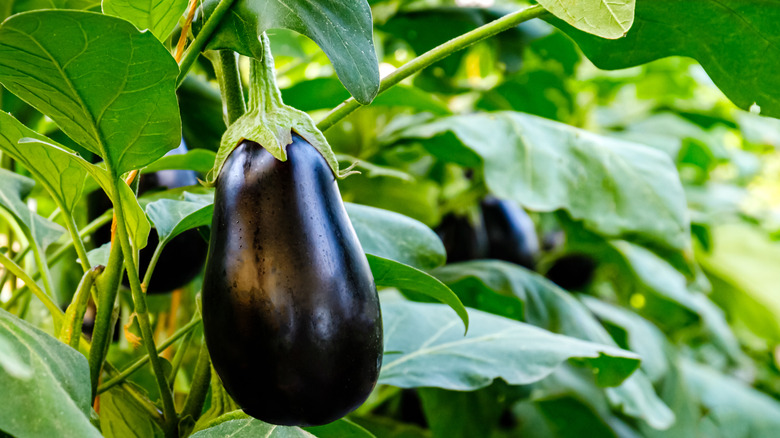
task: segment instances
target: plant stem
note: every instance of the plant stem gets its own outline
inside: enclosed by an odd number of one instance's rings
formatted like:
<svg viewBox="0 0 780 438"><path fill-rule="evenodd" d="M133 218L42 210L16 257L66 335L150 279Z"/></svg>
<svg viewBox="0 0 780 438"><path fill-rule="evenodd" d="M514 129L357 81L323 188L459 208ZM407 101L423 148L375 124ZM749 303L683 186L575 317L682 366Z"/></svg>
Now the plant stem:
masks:
<svg viewBox="0 0 780 438"><path fill-rule="evenodd" d="M95 280L104 270L103 266L98 265L94 268L92 268L83 275L73 299L66 312L65 317L65 323L61 330L60 336L60 340L78 351L81 328L88 303L90 295L90 291Z"/></svg>
<svg viewBox="0 0 780 438"><path fill-rule="evenodd" d="M33 252L34 257L38 270L43 281L44 288L47 294L53 298L57 298L54 294L51 282L51 277L45 260L41 253L40 249L33 236L31 231L27 227L23 227L24 234Z"/></svg>
<svg viewBox="0 0 780 438"><path fill-rule="evenodd" d="M52 300L49 295L47 295L23 269L0 251L0 263L15 276L23 281L27 286L43 303L47 308L51 314L55 324L55 328L59 328L63 321L64 315L61 309Z"/></svg>
<svg viewBox="0 0 780 438"><path fill-rule="evenodd" d="M145 293L148 289L151 278L155 267L164 248L165 244L164 242L158 242L152 257L146 270L144 278L141 284L142 289Z"/></svg>
<svg viewBox="0 0 780 438"><path fill-rule="evenodd" d="M99 393L105 392L114 386L121 383L141 367L148 362L150 356L147 354L123 370L118 374L102 384L97 391ZM202 322L200 316L195 316L189 323L178 330L168 339L160 344L159 348L164 349L170 346L180 338L190 332Z"/></svg>
<svg viewBox="0 0 780 438"><path fill-rule="evenodd" d="M187 416L191 416L193 420L197 421L201 413L210 384L211 376L211 363L207 347L204 339L200 348L198 358L193 375L191 388L181 413L182 418Z"/></svg>
<svg viewBox="0 0 780 438"><path fill-rule="evenodd" d="M219 82L223 103L225 105L227 118L226 125L228 126L233 123L246 112L246 108L238 65L238 58L235 52L227 50L220 50L218 53L218 62L215 62L215 69Z"/></svg>
<svg viewBox="0 0 780 438"><path fill-rule="evenodd" d="M168 385L166 376L155 345L146 302L146 297L141 288L137 270L133 260L133 250L130 243L125 222L123 207L119 193L122 183L119 177L115 176L113 189L116 201L114 208L117 225L117 238L124 254L125 263L136 313L141 331L143 342L147 350L163 403L164 431L167 437L178 437L178 423L171 391Z"/></svg>
<svg viewBox="0 0 780 438"><path fill-rule="evenodd" d="M379 90L379 95L411 75L420 71L434 63L456 52L499 33L512 28L523 22L542 16L547 11L540 5L535 5L525 9L512 13L470 31L444 43L413 59L382 79ZM321 121L316 125L321 131L325 131L331 127L361 106L354 98L350 97L335 108Z"/></svg>
<svg viewBox="0 0 780 438"><path fill-rule="evenodd" d="M169 382L172 389L175 383L176 376L191 341L192 340L193 332L189 331L185 336L178 348L174 357L171 363L171 371L169 375Z"/></svg>
<svg viewBox="0 0 780 438"><path fill-rule="evenodd" d="M177 79L177 89L179 87L202 50L205 48L224 17L236 0L222 0L202 27L198 35L188 48L180 64L180 73Z"/></svg>

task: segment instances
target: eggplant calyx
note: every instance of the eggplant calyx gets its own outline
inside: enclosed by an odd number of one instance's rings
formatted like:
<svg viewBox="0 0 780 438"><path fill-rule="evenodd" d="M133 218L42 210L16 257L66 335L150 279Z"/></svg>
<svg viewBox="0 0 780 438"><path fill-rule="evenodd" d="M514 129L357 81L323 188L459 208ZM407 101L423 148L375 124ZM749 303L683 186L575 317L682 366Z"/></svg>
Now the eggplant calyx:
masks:
<svg viewBox="0 0 780 438"><path fill-rule="evenodd" d="M260 40L264 49L263 60L251 60L249 110L234 123L228 127L221 140L220 147L217 153L214 166L207 176L206 185L213 186L225 161L235 148L246 139L257 143L270 152L272 156L281 161L287 161L286 147L293 142L292 136L293 132L303 138L322 154L336 178L341 179L358 172L348 168L340 172L338 161L325 137L308 114L284 104L276 82L274 62L267 35L263 33Z"/></svg>

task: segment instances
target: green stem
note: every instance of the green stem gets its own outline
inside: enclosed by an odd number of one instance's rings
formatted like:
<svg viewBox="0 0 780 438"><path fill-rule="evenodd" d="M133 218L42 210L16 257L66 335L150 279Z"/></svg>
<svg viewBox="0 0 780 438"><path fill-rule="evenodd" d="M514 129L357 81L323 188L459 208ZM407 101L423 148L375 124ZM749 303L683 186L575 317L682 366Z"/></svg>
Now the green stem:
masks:
<svg viewBox="0 0 780 438"><path fill-rule="evenodd" d="M222 20L232 6L235 0L222 0L203 26L197 36L189 46L180 64L180 73L177 79L177 88L179 87L202 50L206 47L213 34L219 26Z"/></svg>
<svg viewBox="0 0 780 438"><path fill-rule="evenodd" d="M263 48L263 60L252 59L250 67L250 81L252 85L250 91L249 105L251 109L263 108L266 113L270 113L279 108L284 107L281 92L277 86L274 60L270 45L270 40L265 32L260 37L260 41Z"/></svg>
<svg viewBox="0 0 780 438"><path fill-rule="evenodd" d="M54 292L51 281L51 277L45 260L30 230L24 227L23 230L26 237L33 252L34 258L44 286L46 293L53 298L57 298L54 294Z"/></svg>
<svg viewBox="0 0 780 438"><path fill-rule="evenodd" d="M123 270L123 261L122 252L118 245L112 245L106 270L97 283L100 293L97 303L97 312L95 318L95 324L93 329L92 344L90 351L89 360L92 393L93 399L97 394L97 388L101 372L111 338L114 324L113 311Z"/></svg>
<svg viewBox="0 0 780 438"><path fill-rule="evenodd" d="M175 379L184 357L191 341L193 335L193 331L189 331L185 336L176 352L173 359L171 363L171 371L169 375L169 382L172 390L175 384Z"/></svg>
<svg viewBox="0 0 780 438"><path fill-rule="evenodd" d="M85 272L88 272L91 268L85 247L79 231L72 214L68 213L67 212L65 222L66 226L71 236L71 243L75 249L81 265Z"/></svg>
<svg viewBox="0 0 780 438"><path fill-rule="evenodd" d="M52 315L55 325L55 329L58 330L63 321L64 315L61 309L52 300L50 296L45 293L23 269L0 251L0 263L15 276L23 281L27 286L43 303Z"/></svg>
<svg viewBox="0 0 780 438"><path fill-rule="evenodd" d="M26 255L31 249L30 245L28 245L18 253L13 256L13 263L20 264ZM5 271L0 279L0 289L2 289L3 285L8 281L8 277L11 275L9 270L5 270ZM8 308L12 304L11 302L20 294L16 293L18 294L13 295L7 304ZM34 275L33 277L34 281L36 279Z"/></svg>
<svg viewBox="0 0 780 438"><path fill-rule="evenodd" d="M172 395L157 349L154 342L154 336L149 317L146 301L146 297L141 288L137 270L133 260L133 250L130 243L125 222L123 205L119 193L123 181L115 174L113 191L116 202L114 206L116 221L116 233L115 240L118 240L125 258L125 268L127 272L136 313L142 336L142 340L147 350L160 393L163 405L163 416L165 421L164 432L167 437L178 437L178 422Z"/></svg>
<svg viewBox="0 0 780 438"><path fill-rule="evenodd" d="M78 351L80 339L81 328L88 303L90 295L90 291L95 280L104 270L103 266L99 265L87 271L83 276L78 286L74 297L65 314L65 323L61 329L60 340Z"/></svg>
<svg viewBox="0 0 780 438"><path fill-rule="evenodd" d="M208 350L204 339L200 349L192 380L192 384L183 409L181 413L182 418L190 415L196 422L200 416L210 384L211 376L211 364Z"/></svg>
<svg viewBox="0 0 780 438"><path fill-rule="evenodd" d="M483 40L514 27L528 20L542 16L547 11L540 5L535 5L507 15L475 29L438 46L419 56L397 69L382 80L379 89L379 95L411 75L420 71L434 63L456 52ZM350 97L335 108L321 121L316 125L321 131L325 131L331 127L361 106L354 98Z"/></svg>
<svg viewBox="0 0 780 438"><path fill-rule="evenodd" d="M215 70L219 82L223 103L226 109L227 121L227 127L233 123L246 112L246 108L238 65L238 58L235 52L227 50L222 50L218 52L218 62L214 62Z"/></svg>
<svg viewBox="0 0 780 438"><path fill-rule="evenodd" d="M160 241L155 248L155 250L147 268L142 284L142 287L144 291L148 290L150 281L155 268L163 249L164 249L165 243Z"/></svg>
<svg viewBox="0 0 780 438"><path fill-rule="evenodd" d="M105 392L114 386L121 383L150 360L148 353L123 370L118 374L107 381L100 386L97 391L99 393ZM160 344L159 348L163 350L171 345L183 336L190 332L201 323L201 318L197 315L189 323L178 330L168 339Z"/></svg>

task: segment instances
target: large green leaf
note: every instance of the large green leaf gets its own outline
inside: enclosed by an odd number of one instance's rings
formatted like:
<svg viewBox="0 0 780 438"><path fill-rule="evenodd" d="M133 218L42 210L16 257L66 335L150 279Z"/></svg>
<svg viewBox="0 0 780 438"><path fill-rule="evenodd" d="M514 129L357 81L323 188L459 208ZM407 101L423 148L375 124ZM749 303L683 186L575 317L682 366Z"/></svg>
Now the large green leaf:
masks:
<svg viewBox="0 0 780 438"><path fill-rule="evenodd" d="M9 374L4 367L0 367L0 406L0 430L18 437L63 437L67 436L100 437L100 433L89 421L91 406L88 363L82 354L0 308L0 336L11 344L19 358L32 369L32 376L21 376Z"/></svg>
<svg viewBox="0 0 780 438"><path fill-rule="evenodd" d="M72 152L41 135L31 130L7 113L0 111L0 149L24 165L27 170L39 181L43 184L50 194L65 211L71 213L75 205L79 201L87 174L86 170L74 162L71 158ZM38 139L50 143L28 142L19 145L19 140L25 137Z"/></svg>
<svg viewBox="0 0 780 438"><path fill-rule="evenodd" d="M351 203L345 203L346 209L363 248L366 253L392 260L423 270L431 269L444 264L446 257L444 246L438 236L429 228L423 224L406 216L387 210Z"/></svg>
<svg viewBox="0 0 780 438"><path fill-rule="evenodd" d="M8 376L19 379L30 379L33 375L33 371L29 362L22 358L19 351L16 350L16 346L4 335L0 332L0 367Z"/></svg>
<svg viewBox="0 0 780 438"><path fill-rule="evenodd" d="M460 319L445 305L398 301L382 303L386 351L380 376L379 383L402 387L433 387L463 391L479 389L488 385L498 377L511 384L528 384L544 378L569 359L581 359L593 368L600 383L604 385L616 385L628 377L639 365L639 358L632 353L610 346L602 345L552 333L533 326L476 310L469 310L470 327L467 335L463 335Z"/></svg>
<svg viewBox="0 0 780 438"><path fill-rule="evenodd" d="M664 247L679 250L689 246L689 227L684 194L677 170L668 156L649 147L598 135L563 124L525 114L508 112L447 117L430 123L409 128L399 134L401 138L426 139L425 146L440 158L467 166L483 166L488 187L497 197L515 200L532 211L555 211L561 209L593 231L606 236L627 236Z"/></svg>
<svg viewBox="0 0 780 438"><path fill-rule="evenodd" d="M697 59L718 87L739 107L747 109L754 103L760 104L763 114L776 117L780 115L780 97L774 92L780 85L780 80L775 63L766 61L780 58L780 37L776 30L776 24L780 18L780 4L770 0L747 1L739 0L701 0L694 2L683 0L639 1L636 7L634 25L625 37L614 41L602 39L575 29L558 20L551 19L552 23L561 28L579 44L583 51L600 69L621 69L638 65L667 56L687 56Z"/></svg>
<svg viewBox="0 0 780 438"><path fill-rule="evenodd" d="M316 2L309 2L301 0L238 0L224 19L220 27L208 44L207 49L230 49L243 55L263 59L263 49L258 40L259 36L268 29L279 28L289 29L305 35L315 41L330 59L340 80L358 102L368 105L377 94L379 87L379 76L378 63L373 43L371 10L365 0L327 0ZM204 16L208 17L220 1L208 0L203 4Z"/></svg>
<svg viewBox="0 0 780 438"><path fill-rule="evenodd" d="M305 430L310 433L319 438L375 438L373 434L361 426L345 418L343 418L334 422L321 426L306 427Z"/></svg>
<svg viewBox="0 0 780 438"><path fill-rule="evenodd" d="M368 261L377 286L394 287L401 290L419 293L446 304L453 309L461 319L466 330L468 330L469 322L468 313L458 297L445 285L435 278L426 273L415 268L393 260L367 254Z"/></svg>
<svg viewBox="0 0 780 438"><path fill-rule="evenodd" d="M81 146L103 157L117 174L147 165L177 146L181 139L181 129L175 90L175 79L178 73L177 65L165 48L149 32L141 33L126 20L89 12L64 10L52 11L43 10L20 14L11 17L0 26L0 82L9 90L55 121L64 132Z"/></svg>
<svg viewBox="0 0 780 438"><path fill-rule="evenodd" d="M185 191L183 200L165 199L160 199L146 205L146 212L149 218L154 223L161 244L165 244L181 233L190 229L211 224L213 211L213 201L209 202L200 197L191 196Z"/></svg>
<svg viewBox="0 0 780 438"><path fill-rule="evenodd" d="M449 265L432 272L456 292L465 304L530 323L543 328L569 336L616 347L615 341L583 304L542 276L510 263L495 261L476 261ZM642 372L636 372L617 388L607 388L607 396L611 403L628 415L645 420L652 428L663 429L673 424L674 415L655 393L650 382Z"/></svg>
<svg viewBox="0 0 780 438"><path fill-rule="evenodd" d="M40 9L79 9L83 10L94 9L100 5L100 0L11 0L13 11L13 13L17 13Z"/></svg>
<svg viewBox="0 0 780 438"><path fill-rule="evenodd" d="M109 438L163 438L162 430L153 418L151 418L148 412L138 405L139 402L126 392L118 388L113 388L100 395L100 426L104 437Z"/></svg>
<svg viewBox="0 0 780 438"><path fill-rule="evenodd" d="M635 0L583 0L571 2L563 2L559 0L539 0L539 4L552 14L576 28L593 35L604 38L614 39L623 37L630 29L634 20Z"/></svg>
<svg viewBox="0 0 780 438"><path fill-rule="evenodd" d="M254 419L237 419L224 422L212 427L200 431L192 435L192 438L222 438L226 437L237 438L254 438L258 437L269 438L313 438L316 436L297 427L279 426L270 424Z"/></svg>
<svg viewBox="0 0 780 438"><path fill-rule="evenodd" d="M46 219L31 211L23 200L29 195L35 183L33 180L5 169L0 169L0 203L0 207L6 210L15 218L19 225L29 230L37 245L44 250L58 239L65 231L61 226Z"/></svg>
<svg viewBox="0 0 780 438"><path fill-rule="evenodd" d="M102 7L103 13L121 18L131 22L140 30L149 29L160 41L165 41L174 29L188 5L188 0L150 0L142 2L135 0L102 0Z"/></svg>

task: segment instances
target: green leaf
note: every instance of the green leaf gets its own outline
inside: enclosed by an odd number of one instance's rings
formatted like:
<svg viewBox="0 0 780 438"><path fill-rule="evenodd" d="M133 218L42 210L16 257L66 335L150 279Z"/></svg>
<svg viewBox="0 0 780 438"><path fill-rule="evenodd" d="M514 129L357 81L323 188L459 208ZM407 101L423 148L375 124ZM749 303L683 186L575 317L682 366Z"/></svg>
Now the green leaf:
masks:
<svg viewBox="0 0 780 438"><path fill-rule="evenodd" d="M476 261L448 265L432 273L450 286L467 306L473 306L509 317L516 318L546 329L576 338L611 346L617 345L607 332L583 304L542 276L514 264L497 261ZM616 388L607 388L607 395L612 405L626 414L646 421L652 428L663 429L669 427L674 421L674 415L655 393L649 380L641 371L637 371ZM620 380L620 370L604 369L598 374L599 384L603 386L606 380ZM613 372L617 372L616 376L609 376Z"/></svg>
<svg viewBox="0 0 780 438"><path fill-rule="evenodd" d="M323 426L306 427L304 430L319 438L374 438L374 435L364 428L346 418L343 418Z"/></svg>
<svg viewBox="0 0 780 438"><path fill-rule="evenodd" d="M310 438L316 436L297 427L279 426L270 424L254 419L239 419L223 422L215 426L200 431L192 435L192 438L222 438L226 437L237 438L254 438L258 437L269 438Z"/></svg>
<svg viewBox="0 0 780 438"><path fill-rule="evenodd" d="M599 37L611 39L622 38L632 26L634 19L635 0L582 0L574 2L562 2L558 0L539 0L539 4L552 14L576 28Z"/></svg>
<svg viewBox="0 0 780 438"><path fill-rule="evenodd" d="M377 286L392 287L425 295L443 303L453 309L462 321L467 333L469 325L469 318L466 310L458 297L445 285L435 278L424 272L407 265L389 259L367 254L368 261Z"/></svg>
<svg viewBox="0 0 780 438"><path fill-rule="evenodd" d="M404 215L387 210L346 202L345 207L365 253L396 261L423 270L431 269L444 264L446 257L444 246L438 236L429 228L423 224Z"/></svg>
<svg viewBox="0 0 780 438"><path fill-rule="evenodd" d="M0 203L0 207L6 210L15 218L19 225L29 230L37 245L45 251L48 246L58 240L65 231L61 226L40 216L29 209L23 199L29 195L35 184L33 180L4 169L0 169Z"/></svg>
<svg viewBox="0 0 780 438"><path fill-rule="evenodd" d="M63 10L51 11L43 10L11 16L0 27L0 82L9 90L52 119L64 132L81 146L105 159L117 175L149 164L180 144L181 129L175 90L178 67L169 53L150 33L141 33L126 20L89 12Z"/></svg>
<svg viewBox="0 0 780 438"><path fill-rule="evenodd" d="M259 36L268 29L279 28L289 29L305 35L315 41L330 59L339 78L359 103L369 104L378 92L380 79L377 59L373 43L371 11L365 0L327 0L314 3L301 0L238 0L223 20L220 27L208 44L207 49L227 49L258 59L263 59L263 49L259 42ZM206 0L203 7L204 17L209 17L219 0ZM196 22L195 30L199 30Z"/></svg>
<svg viewBox="0 0 780 438"><path fill-rule="evenodd" d="M103 435L107 438L163 438L162 430L153 418L151 418L148 412L138 405L139 402L132 397L126 392L116 387L100 395L100 425Z"/></svg>
<svg viewBox="0 0 780 438"><path fill-rule="evenodd" d="M575 220L581 220L588 229L605 236L624 236L678 250L686 248L690 245L688 220L684 194L677 170L667 155L648 147L598 135L563 124L525 114L509 112L498 112L448 117L426 124L412 127L399 134L401 138L429 140L423 144L439 158L466 166L484 166L485 180L491 192L500 198L513 199L531 211L555 211L563 208Z"/></svg>
<svg viewBox="0 0 780 438"><path fill-rule="evenodd" d="M193 228L212 224L213 202L203 202L200 197L187 197L188 193L184 192L184 200L162 199L147 204L146 211L149 218L154 224L160 240L160 244L165 244L181 233Z"/></svg>
<svg viewBox="0 0 780 438"><path fill-rule="evenodd" d="M15 346L4 334L0 333L0 368L10 377L22 380L30 379L33 375L33 370L29 361L21 357Z"/></svg>
<svg viewBox="0 0 780 438"><path fill-rule="evenodd" d="M144 173L148 173L155 172L160 170L175 169L193 170L200 173L205 174L213 167L215 158L215 152L203 149L194 149L182 154L176 154L166 155L148 166L144 169Z"/></svg>
<svg viewBox="0 0 780 438"><path fill-rule="evenodd" d="M73 152L24 126L10 114L0 111L0 149L18 161L42 184L56 201L68 214L72 213L74 207L80 199L87 173L84 169L76 164L71 158ZM19 144L20 140L27 137L44 141L42 142L27 142Z"/></svg>
<svg viewBox="0 0 780 438"><path fill-rule="evenodd" d="M29 363L33 377L20 379L0 369L0 406L0 430L15 436L41 436L62 437L66 436L101 437L100 433L89 421L91 405L88 362L82 354L0 308L0 335L12 345L17 354Z"/></svg>
<svg viewBox="0 0 780 438"><path fill-rule="evenodd" d="M100 4L100 0L17 0L13 1L13 14L28 11L42 9L70 9L87 10L97 8Z"/></svg>
<svg viewBox="0 0 780 438"><path fill-rule="evenodd" d="M773 63L766 60L780 58L780 47L777 43L776 23L780 20L780 5L774 2L746 2L739 0L702 0L693 3L685 0L639 1L636 7L634 25L625 37L617 40L605 40L575 29L556 19L549 19L578 43L587 57L599 68L611 70L635 66L668 56L682 56L694 58L702 65L717 86L740 108L747 109L755 102L760 106L764 115L780 117L780 97L773 91L780 87L780 78Z"/></svg>
<svg viewBox="0 0 780 438"><path fill-rule="evenodd" d="M639 358L634 354L614 347L601 345L551 333L533 326L476 310L469 310L470 330L464 337L459 327L461 321L444 305L400 301L382 303L385 332L385 351L398 353L386 353L378 383L402 387L433 387L464 391L479 389L488 385L498 377L513 385L530 383L543 379L568 359L581 359L594 369L602 384L618 384L639 366Z"/></svg>
<svg viewBox="0 0 780 438"><path fill-rule="evenodd" d="M188 0L152 0L141 2L134 0L102 0L102 9L104 14L119 17L131 22L140 30L149 29L161 41L165 41L174 29L188 5Z"/></svg>

